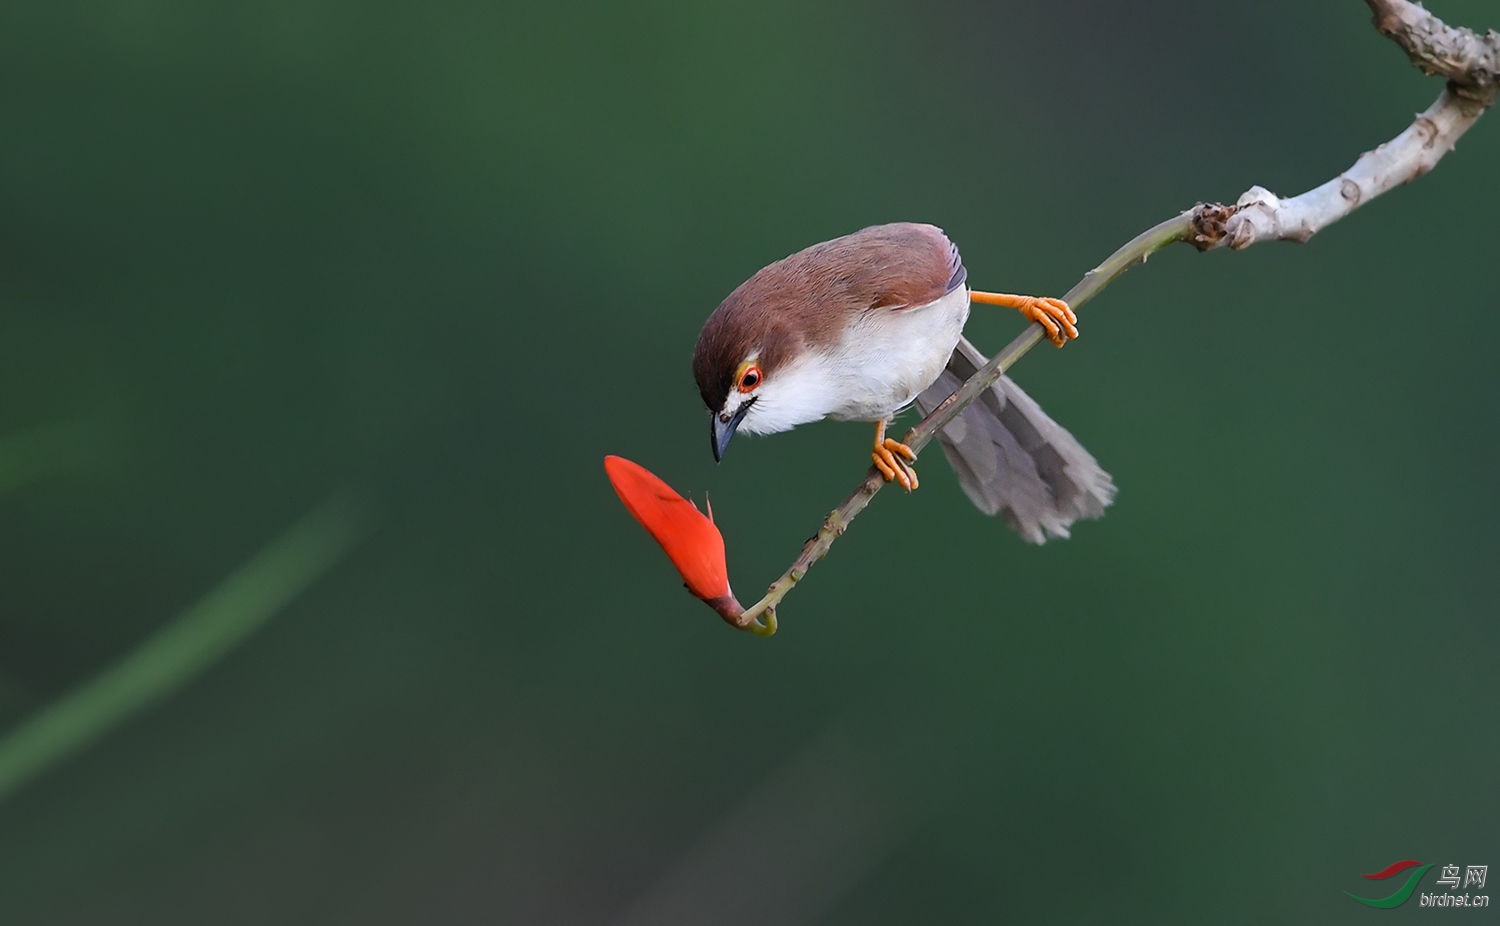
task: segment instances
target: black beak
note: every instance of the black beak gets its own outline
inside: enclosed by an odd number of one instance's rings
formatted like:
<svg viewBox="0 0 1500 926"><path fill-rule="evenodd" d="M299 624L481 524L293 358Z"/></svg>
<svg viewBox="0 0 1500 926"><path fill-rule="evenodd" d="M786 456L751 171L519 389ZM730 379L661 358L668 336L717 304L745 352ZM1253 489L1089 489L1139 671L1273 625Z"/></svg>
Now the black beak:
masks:
<svg viewBox="0 0 1500 926"><path fill-rule="evenodd" d="M721 414L711 414L711 446L716 463L721 461L729 443L754 400L743 403L731 418L726 418Z"/></svg>

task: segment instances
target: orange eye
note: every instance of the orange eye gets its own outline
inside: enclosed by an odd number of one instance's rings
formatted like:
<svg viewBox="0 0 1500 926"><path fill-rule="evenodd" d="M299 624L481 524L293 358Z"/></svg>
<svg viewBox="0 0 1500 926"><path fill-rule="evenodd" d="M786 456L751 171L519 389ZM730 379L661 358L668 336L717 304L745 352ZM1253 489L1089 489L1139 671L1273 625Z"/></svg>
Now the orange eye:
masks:
<svg viewBox="0 0 1500 926"><path fill-rule="evenodd" d="M760 384L762 377L759 367L752 365L743 372L738 385L738 389L743 393L747 393L753 390Z"/></svg>

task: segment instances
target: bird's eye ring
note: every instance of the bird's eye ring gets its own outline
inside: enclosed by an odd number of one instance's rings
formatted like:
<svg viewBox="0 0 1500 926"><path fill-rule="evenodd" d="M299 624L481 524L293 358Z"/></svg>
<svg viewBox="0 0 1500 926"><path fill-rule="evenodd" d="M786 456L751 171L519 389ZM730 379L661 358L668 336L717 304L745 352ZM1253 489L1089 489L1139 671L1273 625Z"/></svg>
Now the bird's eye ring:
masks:
<svg viewBox="0 0 1500 926"><path fill-rule="evenodd" d="M760 368L756 365L750 365L741 375L737 387L740 392L745 393L753 391L760 383L762 379L762 374Z"/></svg>

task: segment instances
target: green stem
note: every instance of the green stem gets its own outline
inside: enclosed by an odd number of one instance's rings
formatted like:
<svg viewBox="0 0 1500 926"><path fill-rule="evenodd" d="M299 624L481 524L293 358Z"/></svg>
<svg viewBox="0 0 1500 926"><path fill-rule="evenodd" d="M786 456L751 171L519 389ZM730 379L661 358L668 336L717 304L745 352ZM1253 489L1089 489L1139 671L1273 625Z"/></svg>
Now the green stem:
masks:
<svg viewBox="0 0 1500 926"><path fill-rule="evenodd" d="M337 563L365 532L367 521L361 505L344 493L310 513L175 620L154 633L123 658L30 717L0 740L0 801L51 766L82 749L132 715L165 698L227 654Z"/></svg>

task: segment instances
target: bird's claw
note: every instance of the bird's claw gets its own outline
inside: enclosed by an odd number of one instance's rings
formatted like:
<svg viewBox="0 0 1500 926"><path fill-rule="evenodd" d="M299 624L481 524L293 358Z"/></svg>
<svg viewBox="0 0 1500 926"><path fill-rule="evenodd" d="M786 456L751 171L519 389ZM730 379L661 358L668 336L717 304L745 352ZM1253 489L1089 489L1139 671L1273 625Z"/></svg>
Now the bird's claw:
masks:
<svg viewBox="0 0 1500 926"><path fill-rule="evenodd" d="M872 458L876 467L882 474L887 482L895 481L909 492L919 487L919 481L914 468L910 465L916 458L916 453L908 446L891 438L884 438L874 447Z"/></svg>
<svg viewBox="0 0 1500 926"><path fill-rule="evenodd" d="M1018 311L1027 319L1041 324L1046 331L1048 339L1060 349L1067 341L1078 338L1077 317L1065 300L1051 297L1028 297Z"/></svg>

